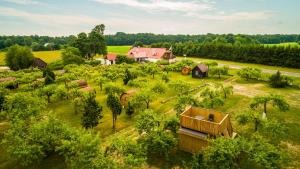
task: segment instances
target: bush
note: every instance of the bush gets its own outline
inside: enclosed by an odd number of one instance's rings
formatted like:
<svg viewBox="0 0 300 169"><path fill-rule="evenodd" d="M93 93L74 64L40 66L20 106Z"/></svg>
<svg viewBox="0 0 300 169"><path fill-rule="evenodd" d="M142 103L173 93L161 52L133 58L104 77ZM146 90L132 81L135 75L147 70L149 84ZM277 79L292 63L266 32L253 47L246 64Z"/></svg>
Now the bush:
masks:
<svg viewBox="0 0 300 169"><path fill-rule="evenodd" d="M278 72L274 74L269 78L270 85L275 88L282 88L292 85L293 80L289 77L287 76L281 75L280 71L276 71Z"/></svg>
<svg viewBox="0 0 300 169"><path fill-rule="evenodd" d="M166 130L170 130L171 131L175 134L179 128L180 127L180 123L178 118L176 117L172 117L174 118L171 118L165 121L164 125L164 129Z"/></svg>
<svg viewBox="0 0 300 169"><path fill-rule="evenodd" d="M47 68L43 70L43 76L45 79L45 85L51 84L55 82L55 75L53 71L48 68Z"/></svg>
<svg viewBox="0 0 300 169"><path fill-rule="evenodd" d="M84 59L81 57L81 53L80 53L79 49L72 47L68 47L64 50L63 50L62 54L62 58L64 65L72 64L76 64L78 65L84 63Z"/></svg>
<svg viewBox="0 0 300 169"><path fill-rule="evenodd" d="M101 65L101 61L99 60L94 60L86 62L86 64L93 66L96 66Z"/></svg>
<svg viewBox="0 0 300 169"><path fill-rule="evenodd" d="M118 55L116 60L116 64L120 64L124 63L131 64L135 63L135 60L126 56L127 55Z"/></svg>
<svg viewBox="0 0 300 169"><path fill-rule="evenodd" d="M64 64L62 60L57 60L59 61L55 61L49 64L47 67L52 70L59 70L64 68Z"/></svg>
<svg viewBox="0 0 300 169"><path fill-rule="evenodd" d="M251 79L258 80L261 78L261 70L256 68L246 67L248 68L244 68L239 71L238 74L240 77L246 79L247 81Z"/></svg>
<svg viewBox="0 0 300 169"><path fill-rule="evenodd" d="M24 69L30 67L33 63L33 59L34 57L31 51L28 47L23 47L18 45L14 45L9 48L7 54L6 52L5 62L6 60L6 65L10 67L10 69L15 70Z"/></svg>

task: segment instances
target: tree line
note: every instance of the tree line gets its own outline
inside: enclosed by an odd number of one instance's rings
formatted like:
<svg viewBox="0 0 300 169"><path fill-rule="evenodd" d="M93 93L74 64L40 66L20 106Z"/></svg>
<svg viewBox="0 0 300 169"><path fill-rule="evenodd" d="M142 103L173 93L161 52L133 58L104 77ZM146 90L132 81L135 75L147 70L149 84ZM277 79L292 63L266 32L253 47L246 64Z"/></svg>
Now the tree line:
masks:
<svg viewBox="0 0 300 169"><path fill-rule="evenodd" d="M298 68L300 68L300 48L291 46L267 46L258 44L244 45L225 44L219 43L216 44L212 43L199 43L187 42L185 43L160 43L152 44L151 47L161 47L170 48L172 45L173 54L180 56L199 57L204 58L218 59L235 61L242 62L262 64L266 65L279 66Z"/></svg>
<svg viewBox="0 0 300 169"><path fill-rule="evenodd" d="M242 44L276 44L288 42L300 42L300 35L292 34L294 35L282 35L278 34L274 35L246 35L240 34L236 35L232 34L214 34L192 35L169 35L148 33L126 34L128 33L119 32L112 35L105 35L105 40L107 44L112 46L117 45L132 45L136 42L141 42L146 45L149 45L153 43L166 42L174 43L181 42L189 42L189 41L201 43L219 43ZM52 50L56 50L60 49L65 45L73 43L76 38L74 35L58 37L41 36L35 35L30 36L0 36L0 50L11 46L17 44L23 46L29 46L35 51Z"/></svg>

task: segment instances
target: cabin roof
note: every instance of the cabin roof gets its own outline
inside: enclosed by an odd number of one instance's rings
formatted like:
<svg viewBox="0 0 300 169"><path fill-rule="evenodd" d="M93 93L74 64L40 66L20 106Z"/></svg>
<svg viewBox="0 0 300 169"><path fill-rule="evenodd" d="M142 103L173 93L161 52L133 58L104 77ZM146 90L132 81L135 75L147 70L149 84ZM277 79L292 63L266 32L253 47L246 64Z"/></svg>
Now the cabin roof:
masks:
<svg viewBox="0 0 300 169"><path fill-rule="evenodd" d="M195 67L194 68L193 70L198 69L202 72L208 72L208 66L204 64L199 64Z"/></svg>
<svg viewBox="0 0 300 169"><path fill-rule="evenodd" d="M33 67L37 67L41 69L46 67L47 65L48 64L41 59L39 58L34 58L33 61L32 67L33 65Z"/></svg>

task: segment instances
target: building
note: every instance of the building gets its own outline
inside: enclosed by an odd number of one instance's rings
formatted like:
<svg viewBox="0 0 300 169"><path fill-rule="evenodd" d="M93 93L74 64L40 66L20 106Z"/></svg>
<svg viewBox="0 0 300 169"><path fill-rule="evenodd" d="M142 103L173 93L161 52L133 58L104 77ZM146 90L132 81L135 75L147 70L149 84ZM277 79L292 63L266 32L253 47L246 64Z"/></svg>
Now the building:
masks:
<svg viewBox="0 0 300 169"><path fill-rule="evenodd" d="M167 50L166 48L151 48L133 47L128 53L128 57L132 58L136 61L139 62L143 62L147 61L152 62L156 62L162 60L166 60L170 62L174 62L175 61L175 57L173 54L171 49Z"/></svg>
<svg viewBox="0 0 300 169"><path fill-rule="evenodd" d="M208 72L209 70L208 66L207 66L204 64L200 64L196 66L192 69L192 77L195 78L203 78L208 76Z"/></svg>
<svg viewBox="0 0 300 169"><path fill-rule="evenodd" d="M34 58L33 61L32 67L36 68L43 69L47 67L47 63L42 60L43 59L38 58Z"/></svg>
<svg viewBox="0 0 300 169"><path fill-rule="evenodd" d="M114 64L116 63L117 55L118 54L107 54L106 58L106 62L107 61L109 65Z"/></svg>
<svg viewBox="0 0 300 169"><path fill-rule="evenodd" d="M192 153L196 153L204 148L209 145L208 139L213 139L218 137L233 138L237 135L233 131L230 119L229 114L225 114L212 110L194 107L190 106L191 107L186 108L184 112L180 114L180 128L178 132L179 136L179 148L184 151Z"/></svg>

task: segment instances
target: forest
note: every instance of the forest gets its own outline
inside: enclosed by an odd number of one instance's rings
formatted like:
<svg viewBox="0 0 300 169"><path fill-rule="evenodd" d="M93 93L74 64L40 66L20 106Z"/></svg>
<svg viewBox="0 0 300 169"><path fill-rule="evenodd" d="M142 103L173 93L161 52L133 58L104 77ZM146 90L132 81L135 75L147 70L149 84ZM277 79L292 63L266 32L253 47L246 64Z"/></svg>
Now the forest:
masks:
<svg viewBox="0 0 300 169"><path fill-rule="evenodd" d="M220 35L216 34L192 35L169 35L146 33L128 34L121 32L119 32L113 35L105 35L105 40L107 45L113 46L122 45L132 45L136 42L141 42L144 44L149 45L153 43L167 42L171 43L182 42L189 42L189 41L201 43L219 43L242 44L276 44L290 42L300 42L300 35L250 35L236 34L238 35L230 34L224 34ZM35 51L57 50L62 48L62 46L72 43L77 37L73 35L68 36L56 37L42 36L34 35L32 36L0 36L0 50L11 46L14 44L25 46L30 46Z"/></svg>
<svg viewBox="0 0 300 169"><path fill-rule="evenodd" d="M168 48L172 47L173 53L178 56L198 57L203 58L208 58L224 60L228 60L242 62L251 63L255 63L267 65L280 66L287 67L300 68L300 48L291 46L268 46L256 44L246 45L219 44L207 43L208 44L199 43L187 42L185 43L173 43L175 44L167 43L160 43L152 44L151 47L163 47Z"/></svg>

